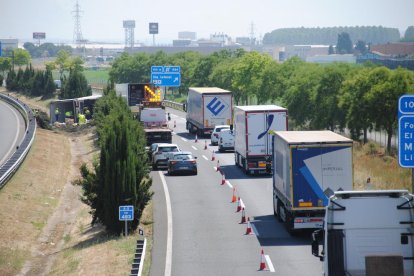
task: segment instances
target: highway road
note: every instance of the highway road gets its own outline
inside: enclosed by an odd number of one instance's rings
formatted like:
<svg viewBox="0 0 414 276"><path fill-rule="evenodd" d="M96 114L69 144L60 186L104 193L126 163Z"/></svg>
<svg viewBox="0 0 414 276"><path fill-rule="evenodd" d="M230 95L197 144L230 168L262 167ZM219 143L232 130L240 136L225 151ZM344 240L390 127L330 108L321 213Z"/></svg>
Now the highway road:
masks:
<svg viewBox="0 0 414 276"><path fill-rule="evenodd" d="M246 176L234 163L234 152L219 153L216 146L210 146L209 139L198 139L195 143L194 136L185 131L185 113L169 109L172 116L171 127L176 120L173 140L182 150L191 151L198 157L198 176L170 176L163 170L150 172L153 178L154 202L154 242L150 275L257 275L261 273L271 273L275 275L321 275L322 265L318 259L311 255L310 240L310 232L301 233L293 237L289 235L282 224L273 216L272 197L272 179L268 176ZM250 217L253 233L245 236L247 225L241 223L241 212L236 212L237 203L231 203L234 189L244 204L246 216ZM266 272L258 271L261 260L261 250L263 248L267 266ZM222 175L215 170L218 159L227 182L222 186ZM211 161L213 151L215 151L215 161ZM206 140L209 148L204 150Z"/></svg>
<svg viewBox="0 0 414 276"><path fill-rule="evenodd" d="M2 165L13 153L24 137L25 131L25 123L23 118L21 114L13 107L5 102L0 100L0 165Z"/></svg>

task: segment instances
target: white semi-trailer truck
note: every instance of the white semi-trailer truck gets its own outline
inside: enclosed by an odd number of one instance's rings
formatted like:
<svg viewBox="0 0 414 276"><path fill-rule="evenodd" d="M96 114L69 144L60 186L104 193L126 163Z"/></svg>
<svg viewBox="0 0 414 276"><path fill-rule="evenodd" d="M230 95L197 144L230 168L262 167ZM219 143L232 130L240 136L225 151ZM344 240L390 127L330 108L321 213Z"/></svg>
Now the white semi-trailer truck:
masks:
<svg viewBox="0 0 414 276"><path fill-rule="evenodd" d="M235 162L237 166L241 167L246 174L260 174L271 173L272 153L272 135L269 134L269 131L288 130L288 118L287 109L276 105L253 105L251 106L236 106L234 110L235 116L234 122L235 142Z"/></svg>
<svg viewBox="0 0 414 276"><path fill-rule="evenodd" d="M330 197L325 216L323 229L316 230L312 236L312 254L320 259L323 263L323 276L369 275L414 275L414 207L413 196L405 190L384 190L382 191L344 191L336 192ZM322 241L322 251L320 245Z"/></svg>
<svg viewBox="0 0 414 276"><path fill-rule="evenodd" d="M353 169L352 154L353 144L352 140L330 131L275 131L274 136L273 159L273 203L274 213L280 221L285 223L287 229L291 234L300 229L313 228L322 228L325 208L328 204L329 197L337 190L353 190Z"/></svg>
<svg viewBox="0 0 414 276"><path fill-rule="evenodd" d="M215 87L190 87L188 93L186 108L187 115L186 116L186 128L191 133L196 133L199 135L210 135L216 125L232 125L233 104L232 99L232 92L230 91Z"/></svg>

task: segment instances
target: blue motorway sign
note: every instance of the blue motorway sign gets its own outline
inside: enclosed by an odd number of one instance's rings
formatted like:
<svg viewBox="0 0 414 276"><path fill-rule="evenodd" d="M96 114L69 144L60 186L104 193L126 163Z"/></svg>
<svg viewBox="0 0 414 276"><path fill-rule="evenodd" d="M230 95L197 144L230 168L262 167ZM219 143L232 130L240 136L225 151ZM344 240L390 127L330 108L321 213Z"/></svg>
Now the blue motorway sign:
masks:
<svg viewBox="0 0 414 276"><path fill-rule="evenodd" d="M134 220L134 207L131 205L128 205L124 206L119 206L119 220L122 221L130 221Z"/></svg>
<svg viewBox="0 0 414 276"><path fill-rule="evenodd" d="M167 86L176 87L180 86L181 82L181 71L180 66L152 66L151 69L151 83L152 83L156 86Z"/></svg>
<svg viewBox="0 0 414 276"><path fill-rule="evenodd" d="M414 95L404 95L399 98L398 109L398 139L399 145L398 149L399 163L400 166L406 168L414 168L414 104Z"/></svg>

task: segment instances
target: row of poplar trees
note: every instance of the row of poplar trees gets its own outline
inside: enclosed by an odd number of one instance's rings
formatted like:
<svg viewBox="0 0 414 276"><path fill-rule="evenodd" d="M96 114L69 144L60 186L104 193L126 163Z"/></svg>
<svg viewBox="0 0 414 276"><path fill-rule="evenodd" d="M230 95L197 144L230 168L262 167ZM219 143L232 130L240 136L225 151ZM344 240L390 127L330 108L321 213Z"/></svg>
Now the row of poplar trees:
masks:
<svg viewBox="0 0 414 276"><path fill-rule="evenodd" d="M99 222L103 224L109 232L120 234L124 229L124 223L118 220L118 208L122 205L134 205L134 220L128 224L129 231L136 229L145 207L150 200L153 194L150 190L152 182L148 175L149 171L147 165L147 155L145 151L145 135L142 127L137 120L134 120L131 112L123 98L116 96L115 91L110 91L97 101L94 110L94 118L96 123L100 152L99 160L95 160L92 169L83 164L80 169L82 177L79 181L84 191L82 201L91 207L92 223Z"/></svg>

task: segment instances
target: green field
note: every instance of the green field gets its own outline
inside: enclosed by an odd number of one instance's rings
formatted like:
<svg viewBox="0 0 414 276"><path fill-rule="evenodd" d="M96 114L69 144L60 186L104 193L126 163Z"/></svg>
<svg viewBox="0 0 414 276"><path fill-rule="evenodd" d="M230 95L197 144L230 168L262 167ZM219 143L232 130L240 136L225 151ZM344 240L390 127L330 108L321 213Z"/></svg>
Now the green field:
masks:
<svg viewBox="0 0 414 276"><path fill-rule="evenodd" d="M94 87L105 87L109 78L109 68L105 69L87 69L83 71L84 74L89 84ZM53 71L53 75L54 79L59 79L59 73L57 70Z"/></svg>

